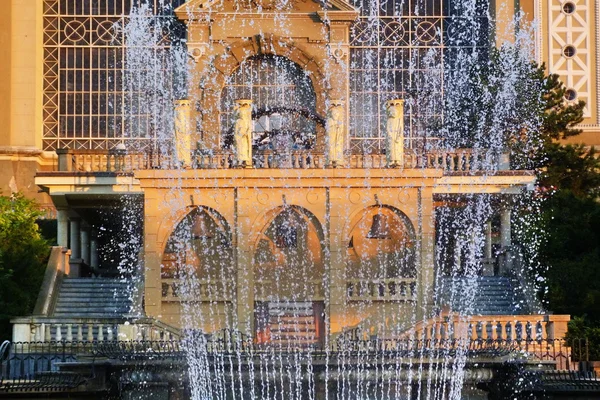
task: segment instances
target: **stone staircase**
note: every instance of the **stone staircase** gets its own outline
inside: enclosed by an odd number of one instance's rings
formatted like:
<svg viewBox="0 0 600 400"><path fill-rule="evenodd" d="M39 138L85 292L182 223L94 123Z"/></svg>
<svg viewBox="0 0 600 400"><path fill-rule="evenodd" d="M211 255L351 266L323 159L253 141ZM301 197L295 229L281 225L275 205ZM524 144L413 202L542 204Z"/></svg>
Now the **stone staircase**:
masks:
<svg viewBox="0 0 600 400"><path fill-rule="evenodd" d="M499 276L493 276L489 277L442 277L440 284L440 292L439 302L442 307L448 307L453 311L473 315L514 315L527 314L524 297L510 278ZM466 302L471 296L466 295L471 290L475 291L473 297L473 302L472 309Z"/></svg>
<svg viewBox="0 0 600 400"><path fill-rule="evenodd" d="M269 302L269 316L270 344L285 349L304 349L313 348L318 345L318 336L313 311L313 307L311 302Z"/></svg>
<svg viewBox="0 0 600 400"><path fill-rule="evenodd" d="M118 279L110 278L65 278L61 285L53 314L54 317L78 318L118 318L130 312L132 305L132 301L127 282L123 282Z"/></svg>

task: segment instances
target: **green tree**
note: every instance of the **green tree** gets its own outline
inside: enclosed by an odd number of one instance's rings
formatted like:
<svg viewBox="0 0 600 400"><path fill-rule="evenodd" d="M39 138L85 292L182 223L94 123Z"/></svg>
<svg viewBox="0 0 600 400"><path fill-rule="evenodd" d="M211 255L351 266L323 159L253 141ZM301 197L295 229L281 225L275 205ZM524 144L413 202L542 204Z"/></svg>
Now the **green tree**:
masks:
<svg viewBox="0 0 600 400"><path fill-rule="evenodd" d="M558 189L546 202L544 209L547 219L547 227L548 241L542 252L543 259L549 267L547 274L549 289L547 299L550 309L557 313L563 313L581 317L585 316L587 321L593 324L600 324L600 243L600 205L595 199L588 196L582 197L567 188Z"/></svg>
<svg viewBox="0 0 600 400"><path fill-rule="evenodd" d="M0 196L0 335L0 339L8 339L11 335L10 319L15 316L31 314L39 291L45 268L45 263L49 253L49 244L41 235L36 221L42 214L37 205L33 200L25 198L22 194L15 194L11 196Z"/></svg>
<svg viewBox="0 0 600 400"><path fill-rule="evenodd" d="M536 160L539 186L548 197L542 204L543 218L546 222L547 242L541 249L541 260L548 268L546 274L548 291L544 297L549 309L557 313L571 314L574 319L569 325L568 338L587 337L590 341L590 356L595 360L600 353L600 205L598 198L600 191L600 161L594 149L582 145L562 144L558 141L578 135L581 131L576 127L583 119L584 102L567 103L564 99L566 89L556 74L543 77L544 65L538 68L538 79L543 79L542 99L544 107L541 129L542 152Z"/></svg>

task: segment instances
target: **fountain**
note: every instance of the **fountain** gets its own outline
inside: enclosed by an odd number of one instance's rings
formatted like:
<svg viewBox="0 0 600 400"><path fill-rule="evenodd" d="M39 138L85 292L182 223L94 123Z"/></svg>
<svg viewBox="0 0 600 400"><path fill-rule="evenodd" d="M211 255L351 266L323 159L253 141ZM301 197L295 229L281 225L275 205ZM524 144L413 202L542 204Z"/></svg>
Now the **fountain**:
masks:
<svg viewBox="0 0 600 400"><path fill-rule="evenodd" d="M105 172L132 173L144 201L131 206L143 211L143 274L131 269L131 254L120 270L144 296L125 324L115 325L118 341L96 346L94 355L122 361L117 375L126 398L168 398L168 394L195 399L485 399L485 390L502 399L497 389L523 371L542 370L541 349L564 333L564 317L543 315L531 295L527 267L538 261L521 257L525 229L531 233L530 216L521 217L522 205L537 201L529 192L536 181L528 166L528 156L538 150L537 88L531 78L533 53L532 30L518 17L509 41L492 50L493 12L484 1L357 0L349 1L278 0L228 1L189 0L173 11L186 28L186 37L164 35L181 27L173 19L153 17L157 11L144 2L133 8L123 30L126 49L124 76L127 139L152 138L152 148L137 148L134 140L127 141L126 151L107 158ZM97 342L103 327L81 329ZM50 334L62 339L60 327L47 329Z"/></svg>

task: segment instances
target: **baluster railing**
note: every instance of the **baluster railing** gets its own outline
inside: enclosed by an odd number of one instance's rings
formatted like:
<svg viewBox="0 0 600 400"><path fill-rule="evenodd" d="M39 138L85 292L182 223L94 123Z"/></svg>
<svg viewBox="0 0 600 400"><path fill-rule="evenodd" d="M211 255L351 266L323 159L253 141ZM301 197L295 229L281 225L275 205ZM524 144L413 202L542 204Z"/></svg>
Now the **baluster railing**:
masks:
<svg viewBox="0 0 600 400"><path fill-rule="evenodd" d="M113 150L103 154L88 150L59 150L59 171L72 172L108 172L129 173L135 170L156 168L165 169L178 167L169 154L151 153L129 153ZM491 168L497 157L486 149L440 149L425 151L420 149L406 148L404 158L404 168L425 168L442 169L449 172L467 172L482 169ZM286 168L303 169L326 168L325 155L307 150L292 150L285 152L276 152L272 150L258 150L254 156L254 168ZM201 152L193 156L193 167L199 169L228 169L237 167L234 154L230 151ZM359 169L364 168L382 169L388 167L385 154L349 154L346 159L346 167Z"/></svg>

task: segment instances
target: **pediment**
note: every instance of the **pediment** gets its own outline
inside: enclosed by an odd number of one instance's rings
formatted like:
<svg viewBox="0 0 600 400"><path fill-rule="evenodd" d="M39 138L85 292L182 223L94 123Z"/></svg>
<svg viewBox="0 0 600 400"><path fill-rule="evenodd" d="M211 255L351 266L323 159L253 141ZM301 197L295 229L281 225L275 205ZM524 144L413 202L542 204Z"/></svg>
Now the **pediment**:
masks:
<svg viewBox="0 0 600 400"><path fill-rule="evenodd" d="M193 18L197 18L210 13L238 13L243 14L264 13L315 14L321 15L325 13L332 13L332 15L347 15L355 19L359 12L350 4L344 0L330 0L326 2L322 2L318 0L189 0L184 4L177 8L175 12L178 17L183 20L188 20Z"/></svg>

